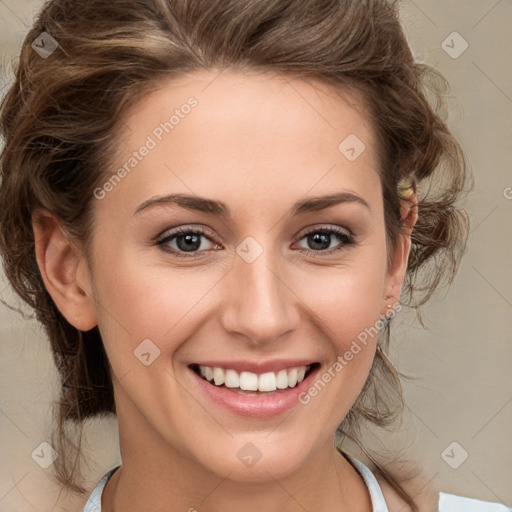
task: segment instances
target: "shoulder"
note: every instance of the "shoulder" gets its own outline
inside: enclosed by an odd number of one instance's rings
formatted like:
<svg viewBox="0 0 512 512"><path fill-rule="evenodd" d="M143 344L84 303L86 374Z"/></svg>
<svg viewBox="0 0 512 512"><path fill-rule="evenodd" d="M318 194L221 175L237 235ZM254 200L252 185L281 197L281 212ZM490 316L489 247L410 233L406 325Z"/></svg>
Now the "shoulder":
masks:
<svg viewBox="0 0 512 512"><path fill-rule="evenodd" d="M439 492L427 485L422 485L420 490L406 487L406 491L413 496L419 512L512 512L512 508L501 503L491 502L444 492ZM412 508L401 498L395 490L377 470L373 474L379 486L386 503L389 512L413 512Z"/></svg>

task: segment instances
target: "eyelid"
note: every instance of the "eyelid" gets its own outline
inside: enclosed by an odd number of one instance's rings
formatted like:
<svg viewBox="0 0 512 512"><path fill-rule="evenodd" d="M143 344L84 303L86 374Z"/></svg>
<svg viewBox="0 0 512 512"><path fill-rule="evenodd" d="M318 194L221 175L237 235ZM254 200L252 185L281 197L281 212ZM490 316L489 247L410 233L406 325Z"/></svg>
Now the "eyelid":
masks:
<svg viewBox="0 0 512 512"><path fill-rule="evenodd" d="M152 241L156 243L160 242L164 239L177 235L184 233L195 232L201 233L206 237L210 239L214 238L216 234L213 230L203 225L188 224L184 225L177 226L173 228L168 228L159 234L154 237Z"/></svg>
<svg viewBox="0 0 512 512"><path fill-rule="evenodd" d="M355 239L355 234L349 228L331 224L323 224L315 224L301 230L297 238L299 239L311 233L315 233L319 231L326 230L330 230L338 232L341 234L345 234L349 237L354 237Z"/></svg>

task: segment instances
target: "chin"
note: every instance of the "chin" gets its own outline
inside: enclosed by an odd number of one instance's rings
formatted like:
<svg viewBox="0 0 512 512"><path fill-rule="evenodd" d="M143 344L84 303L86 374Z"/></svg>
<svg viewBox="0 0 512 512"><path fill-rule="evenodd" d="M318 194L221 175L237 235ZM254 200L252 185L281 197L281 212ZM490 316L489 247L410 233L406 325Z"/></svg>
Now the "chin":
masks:
<svg viewBox="0 0 512 512"><path fill-rule="evenodd" d="M224 449L219 447L219 457L215 460L211 459L207 462L215 466L207 468L223 478L229 475L229 480L241 482L262 482L285 478L289 475L299 470L306 461L307 453L304 448L303 444L286 444L279 442L278 446L273 446L262 436L261 443L252 435L254 442L249 441L245 442L233 441ZM216 449L209 454L215 456ZM263 436L269 436L266 432Z"/></svg>

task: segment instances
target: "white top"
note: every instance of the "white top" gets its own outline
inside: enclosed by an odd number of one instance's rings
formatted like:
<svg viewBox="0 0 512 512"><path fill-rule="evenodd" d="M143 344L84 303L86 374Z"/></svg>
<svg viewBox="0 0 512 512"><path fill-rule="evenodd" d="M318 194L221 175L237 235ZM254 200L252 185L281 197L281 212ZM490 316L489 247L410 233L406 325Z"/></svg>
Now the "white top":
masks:
<svg viewBox="0 0 512 512"><path fill-rule="evenodd" d="M500 503L488 502L441 492L439 494L438 512L512 512L512 509ZM348 454L345 453L352 463L355 468L360 474L368 488L371 499L373 512L389 512L381 488L371 470L362 463ZM82 512L101 512L101 497L103 489L107 481L120 466L117 466L109 471L103 476L90 496Z"/></svg>

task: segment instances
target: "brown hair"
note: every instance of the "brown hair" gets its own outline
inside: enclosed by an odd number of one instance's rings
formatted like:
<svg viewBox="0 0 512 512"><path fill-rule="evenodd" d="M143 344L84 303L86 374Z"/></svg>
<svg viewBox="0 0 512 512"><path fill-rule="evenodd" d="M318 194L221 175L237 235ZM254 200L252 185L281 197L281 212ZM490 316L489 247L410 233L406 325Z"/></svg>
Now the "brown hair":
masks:
<svg viewBox="0 0 512 512"><path fill-rule="evenodd" d="M93 192L110 173L121 126L121 115L165 78L200 69L236 68L283 73L328 83L337 90L358 92L376 134L389 253L400 234L400 184L409 180L414 191L418 185L418 221L412 233L412 245L401 303L415 309L428 300L441 281L452 282L467 239L467 214L455 204L469 179L464 154L440 114L448 84L434 68L414 61L399 20L396 0L89 0L85 2L54 0L47 2L24 40L14 81L1 104L0 130L6 142L1 155L0 222L0 245L5 272L15 291L31 306L47 332L63 387L58 405L57 450L62 456L54 462L57 479L75 492L84 493L85 489L78 483L80 439L75 447L65 426L83 426L84 419L115 412L110 368L97 326L86 333L76 330L60 313L45 288L35 258L32 212L41 206L56 214L70 238L87 244L92 232ZM390 324L383 329L371 371L363 390L336 433L354 440L403 498L416 510L415 503L390 473L381 468L360 442L359 429L365 420L385 428L395 420L403 406L400 376L387 357ZM43 31L51 35L60 47L43 59L31 45ZM67 454L76 448L73 468Z"/></svg>

